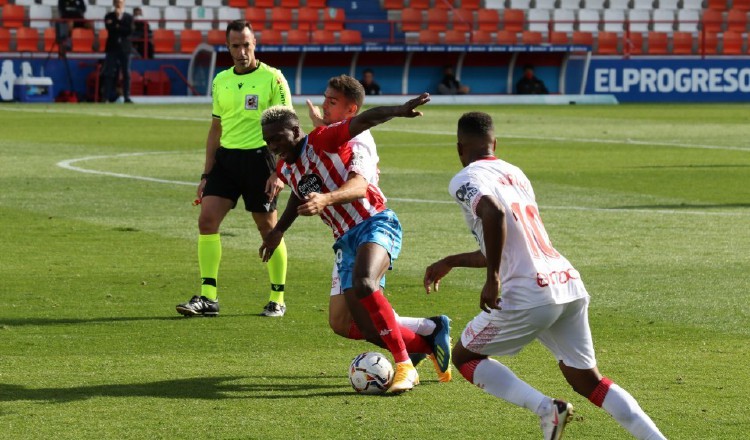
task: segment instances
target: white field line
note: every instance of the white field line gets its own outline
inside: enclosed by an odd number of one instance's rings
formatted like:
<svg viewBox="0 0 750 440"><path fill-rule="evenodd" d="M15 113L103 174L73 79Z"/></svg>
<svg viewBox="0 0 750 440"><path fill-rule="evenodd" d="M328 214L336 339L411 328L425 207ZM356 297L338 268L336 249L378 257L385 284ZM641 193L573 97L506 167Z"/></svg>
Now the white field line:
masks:
<svg viewBox="0 0 750 440"><path fill-rule="evenodd" d="M73 165L77 163L93 160L112 159L123 157L129 157L162 154L173 154L182 152L139 152L135 153L126 153L107 155L88 156L60 161L56 165L62 168L77 172L100 175L159 183L188 186L196 186L198 182L189 182L154 178L150 177L96 170ZM625 213L644 213L708 215L731 216L743 216L747 214L740 212L697 211L666 209L638 209L616 208L600 208L573 206L560 206L544 205L542 209L557 210L568 210ZM389 201L412 203L443 204L455 204L453 200L440 200L388 197Z"/></svg>
<svg viewBox="0 0 750 440"><path fill-rule="evenodd" d="M496 136L500 139L524 139L561 142L596 143L611 144L640 145L660 146L678 148L739 151L750 152L750 148L738 146L728 146L697 144L690 144L675 142L659 142L644 140L622 139L624 140L589 138L574 138L554 136L542 136L522 135L503 134ZM88 111L80 110L74 111L49 108L6 108L0 107L0 111L26 112L33 113L51 113L74 114L107 117L118 117L185 121L206 122L210 121L210 114L203 118L199 118L131 113L114 113L98 110ZM435 131L386 127L377 127L375 131L414 133L414 134L429 135L455 136L455 131Z"/></svg>

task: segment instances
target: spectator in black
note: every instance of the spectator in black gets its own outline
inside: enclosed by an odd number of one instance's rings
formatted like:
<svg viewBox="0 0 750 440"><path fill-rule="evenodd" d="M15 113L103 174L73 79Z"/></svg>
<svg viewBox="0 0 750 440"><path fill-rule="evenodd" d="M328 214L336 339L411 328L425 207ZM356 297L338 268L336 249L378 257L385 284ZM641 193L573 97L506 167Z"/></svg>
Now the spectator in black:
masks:
<svg viewBox="0 0 750 440"><path fill-rule="evenodd" d="M81 28L92 28L91 24L84 20L84 16L86 11L86 2L83 0L58 0L58 10L60 18L66 20L69 29L76 27Z"/></svg>
<svg viewBox="0 0 750 440"><path fill-rule="evenodd" d="M458 95L469 94L470 89L467 85L462 85L453 72L453 68L450 66L444 66L443 78L438 86L438 93L444 95Z"/></svg>
<svg viewBox="0 0 750 440"><path fill-rule="evenodd" d="M105 15L105 26L108 32L104 69L103 73L105 93L104 98L111 102L117 99L115 89L120 71L122 72L123 80L123 97L125 103L132 103L130 96L130 59L132 47L131 38L134 29L133 16L124 11L124 0L113 0L114 11Z"/></svg>
<svg viewBox="0 0 750 440"><path fill-rule="evenodd" d="M153 58L154 51L153 42L153 36L148 22L143 19L142 7L135 7L133 11L134 27L134 31L132 40L134 48L142 58Z"/></svg>
<svg viewBox="0 0 750 440"><path fill-rule="evenodd" d="M516 93L520 95L541 95L549 93L543 81L538 78L534 75L534 66L530 65L526 65L524 68L524 73L522 78L516 83Z"/></svg>
<svg viewBox="0 0 750 440"><path fill-rule="evenodd" d="M363 78L359 81L364 88L366 95L380 95L381 93L380 87L378 83L374 81L374 74L373 70L368 68L363 71Z"/></svg>

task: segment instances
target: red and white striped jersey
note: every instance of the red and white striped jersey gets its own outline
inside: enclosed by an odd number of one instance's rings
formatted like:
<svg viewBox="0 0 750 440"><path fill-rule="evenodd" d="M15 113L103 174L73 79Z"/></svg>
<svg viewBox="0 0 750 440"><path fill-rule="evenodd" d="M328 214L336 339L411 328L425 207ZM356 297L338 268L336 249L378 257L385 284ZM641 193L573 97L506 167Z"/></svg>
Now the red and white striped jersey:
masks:
<svg viewBox="0 0 750 440"><path fill-rule="evenodd" d="M277 165L277 174L284 183L290 186L295 195L303 201L311 192L329 193L341 187L346 181L350 173L362 174L369 182L366 197L341 205L327 206L319 217L332 229L335 240L339 238L351 228L374 215L386 209L385 197L377 185L365 170L373 169L373 164L367 162L373 160L372 155L363 154L352 148L353 140L349 132L349 119L329 126L315 128L305 139L300 155L294 164L288 164L280 160Z"/></svg>

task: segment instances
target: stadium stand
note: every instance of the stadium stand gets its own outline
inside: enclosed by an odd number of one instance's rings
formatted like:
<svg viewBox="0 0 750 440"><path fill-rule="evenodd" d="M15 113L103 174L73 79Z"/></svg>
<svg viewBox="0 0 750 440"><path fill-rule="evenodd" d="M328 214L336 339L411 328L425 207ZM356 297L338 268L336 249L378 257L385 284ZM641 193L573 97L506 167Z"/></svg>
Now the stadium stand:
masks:
<svg viewBox="0 0 750 440"><path fill-rule="evenodd" d="M212 8L208 8L201 6L195 6L190 9L191 24L193 30L206 31L210 30L214 28L215 10Z"/></svg>
<svg viewBox="0 0 750 440"><path fill-rule="evenodd" d="M617 32L612 32L602 31L597 34L596 41L596 49L595 53L602 55L612 55L620 53L619 46L619 38Z"/></svg>
<svg viewBox="0 0 750 440"><path fill-rule="evenodd" d="M533 31L523 31L521 34L521 43L529 45L537 45L542 44L543 40L543 36L541 32Z"/></svg>
<svg viewBox="0 0 750 440"><path fill-rule="evenodd" d="M478 10L481 6L481 0L460 0L460 7L465 9L474 10Z"/></svg>
<svg viewBox="0 0 750 440"><path fill-rule="evenodd" d="M273 28L278 30L285 31L292 29L292 13L291 9L281 8L273 8L270 15L270 19L273 24Z"/></svg>
<svg viewBox="0 0 750 440"><path fill-rule="evenodd" d="M344 27L344 23L346 19L344 9L340 8L329 8L324 10L323 17L323 29L337 31L341 31Z"/></svg>
<svg viewBox="0 0 750 440"><path fill-rule="evenodd" d="M554 10L552 18L554 31L570 33L574 31L575 23L575 11L571 9L558 9Z"/></svg>
<svg viewBox="0 0 750 440"><path fill-rule="evenodd" d="M503 29L507 31L516 32L522 32L525 28L525 15L523 10L511 9L507 9L503 11Z"/></svg>
<svg viewBox="0 0 750 440"><path fill-rule="evenodd" d="M474 11L467 9L454 9L451 14L451 28L454 30L467 32L472 30L474 27Z"/></svg>
<svg viewBox="0 0 750 440"><path fill-rule="evenodd" d="M727 55L738 55L746 53L743 49L743 38L741 33L731 31L723 32L722 39L722 54Z"/></svg>
<svg viewBox="0 0 750 440"><path fill-rule="evenodd" d="M299 8L300 6L300 0L279 0L279 2L278 6L282 7L283 8Z"/></svg>
<svg viewBox="0 0 750 440"><path fill-rule="evenodd" d="M482 30L475 30L471 32L471 41L475 44L492 44L495 42L493 38L493 34L490 32Z"/></svg>
<svg viewBox="0 0 750 440"><path fill-rule="evenodd" d="M35 28L41 30L43 30L50 27L50 21L53 17L53 11L51 6L33 4L29 6L28 12L29 22L29 27Z"/></svg>
<svg viewBox="0 0 750 440"><path fill-rule="evenodd" d="M356 30L351 30L345 29L340 31L339 40L341 44L362 44L363 40L362 36L360 31Z"/></svg>
<svg viewBox="0 0 750 440"><path fill-rule="evenodd" d="M297 24L297 29L304 30L313 30L319 28L320 15L321 15L320 9L316 8L304 7L298 9L296 22Z"/></svg>
<svg viewBox="0 0 750 440"><path fill-rule="evenodd" d="M497 36L496 39L497 43L502 45L505 44L518 44L518 36L516 32L503 30L497 32Z"/></svg>
<svg viewBox="0 0 750 440"><path fill-rule="evenodd" d="M250 4L255 7L258 8L272 8L276 6L275 4L275 0L250 0Z"/></svg>
<svg viewBox="0 0 750 440"><path fill-rule="evenodd" d="M9 52L11 47L11 34L9 29L4 27L0 27L0 52Z"/></svg>
<svg viewBox="0 0 750 440"><path fill-rule="evenodd" d="M50 27L45 29L43 39L43 50L46 52L50 52L55 49L56 45L56 33L54 27Z"/></svg>
<svg viewBox="0 0 750 440"><path fill-rule="evenodd" d="M623 43L624 47L623 48L624 53L630 54L639 55L643 53L643 46L644 44L643 33L637 32L632 32L627 34L626 33Z"/></svg>
<svg viewBox="0 0 750 440"><path fill-rule="evenodd" d="M105 29L100 29L96 34L98 44L97 51L100 52L104 53L106 49L106 41L108 37L108 31Z"/></svg>
<svg viewBox="0 0 750 440"><path fill-rule="evenodd" d="M572 35L572 43L578 45L583 45L594 46L594 41L593 34L589 32L575 31Z"/></svg>
<svg viewBox="0 0 750 440"><path fill-rule="evenodd" d="M226 45L226 35L225 30L221 29L214 29L207 32L207 43L210 45Z"/></svg>
<svg viewBox="0 0 750 440"><path fill-rule="evenodd" d="M318 29L312 31L311 37L313 42L317 44L336 44L336 36L334 32L329 30L322 29ZM309 32L310 31L304 31Z"/></svg>
<svg viewBox="0 0 750 440"><path fill-rule="evenodd" d="M750 0L733 0L732 3L732 9L746 12L750 11Z"/></svg>
<svg viewBox="0 0 750 440"><path fill-rule="evenodd" d="M550 14L549 10L545 9L533 9L528 11L527 19L528 23L527 30L547 34L549 30L550 26Z"/></svg>
<svg viewBox="0 0 750 440"><path fill-rule="evenodd" d="M228 8L224 7L218 9L218 13L217 18L218 22L216 27L223 32L225 31L226 24L231 21L243 19L243 10L238 8ZM207 31L207 35L209 35L212 29Z"/></svg>
<svg viewBox="0 0 750 440"><path fill-rule="evenodd" d="M283 36L281 31L273 29L266 29L256 35L258 40L258 44L277 45L283 44Z"/></svg>
<svg viewBox="0 0 750 440"><path fill-rule="evenodd" d="M16 51L21 52L37 52L39 49L39 31L35 28L25 27L17 28L16 35Z"/></svg>
<svg viewBox="0 0 750 440"><path fill-rule="evenodd" d="M648 33L647 46L647 51L646 53L654 55L664 55L668 53L668 34L664 32L653 31Z"/></svg>
<svg viewBox="0 0 750 440"><path fill-rule="evenodd" d="M477 26L479 31L488 31L493 32L497 31L499 26L500 18L498 10L492 9L480 9L477 13Z"/></svg>
<svg viewBox="0 0 750 440"><path fill-rule="evenodd" d="M267 18L267 13L265 9L261 9L252 7L246 7L245 10L245 20L251 23L254 30L263 30L269 28L266 26Z"/></svg>
<svg viewBox="0 0 750 440"><path fill-rule="evenodd" d="M551 44L569 44L569 37L567 33L563 32L559 32L551 31L548 36L548 42Z"/></svg>
<svg viewBox="0 0 750 440"><path fill-rule="evenodd" d="M430 8L430 0L410 0L408 5L412 8L423 10L426 10Z"/></svg>
<svg viewBox="0 0 750 440"><path fill-rule="evenodd" d="M693 34L690 32L686 32L678 31L673 33L672 38L672 53L676 55L689 55L693 54Z"/></svg>
<svg viewBox="0 0 750 440"><path fill-rule="evenodd" d="M422 11L416 9L410 8L406 8L401 11L401 30L404 32L413 32L421 30L423 21L422 15Z"/></svg>
<svg viewBox="0 0 750 440"><path fill-rule="evenodd" d="M174 31L170 29L155 29L153 32L153 37L154 51L156 54L165 53L173 53L175 50L176 37Z"/></svg>
<svg viewBox="0 0 750 440"><path fill-rule="evenodd" d="M71 33L72 48L72 52L83 53L89 53L94 51L93 49L95 38L94 32L92 29L82 28L74 28Z"/></svg>
<svg viewBox="0 0 750 440"><path fill-rule="evenodd" d="M288 31L287 30L286 39L286 44L293 45L302 45L309 44L311 40L310 39L310 35L309 31L293 29Z"/></svg>
<svg viewBox="0 0 750 440"><path fill-rule="evenodd" d="M192 53L199 44L203 42L203 35L200 30L190 29L185 29L180 32L180 52L185 53Z"/></svg>
<svg viewBox="0 0 750 440"><path fill-rule="evenodd" d="M445 9L428 9L426 16L427 29L437 31L446 31L448 23L448 11Z"/></svg>
<svg viewBox="0 0 750 440"><path fill-rule="evenodd" d="M440 34L437 30L425 29L420 31L419 32L417 43L421 44L441 44Z"/></svg>
<svg viewBox="0 0 750 440"><path fill-rule="evenodd" d="M747 11L732 8L728 13L726 22L727 24L726 30L734 32L743 33L747 32L748 24L748 16Z"/></svg>
<svg viewBox="0 0 750 440"><path fill-rule="evenodd" d="M6 4L1 7L2 17L2 26L5 28L14 28L16 29L24 26L26 15L26 8L22 5Z"/></svg>
<svg viewBox="0 0 750 440"><path fill-rule="evenodd" d="M467 44L467 33L463 31L453 30L449 30L445 32L444 39L444 44L461 44L459 45Z"/></svg>
<svg viewBox="0 0 750 440"><path fill-rule="evenodd" d="M178 7L167 7L164 11L164 24L163 29L167 30L178 31L184 29L188 18L188 14L187 9Z"/></svg>
<svg viewBox="0 0 750 440"><path fill-rule="evenodd" d="M718 34L713 32L705 32L700 34L699 38L701 51L708 55L718 54Z"/></svg>

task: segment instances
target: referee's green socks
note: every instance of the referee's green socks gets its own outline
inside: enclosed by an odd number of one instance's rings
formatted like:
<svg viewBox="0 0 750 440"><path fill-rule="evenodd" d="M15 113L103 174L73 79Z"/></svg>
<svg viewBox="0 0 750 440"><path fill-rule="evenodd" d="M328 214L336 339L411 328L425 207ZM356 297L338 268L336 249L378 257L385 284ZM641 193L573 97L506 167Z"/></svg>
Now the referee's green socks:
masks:
<svg viewBox="0 0 750 440"><path fill-rule="evenodd" d="M198 252L200 273L202 280L201 291L201 295L213 301L217 300L217 279L219 266L222 252L220 234L215 234L199 235L198 246Z"/></svg>
<svg viewBox="0 0 750 440"><path fill-rule="evenodd" d="M284 293L287 268L287 250L284 239L282 240L267 263L267 267L271 286L271 290L269 300L281 305L284 305Z"/></svg>

